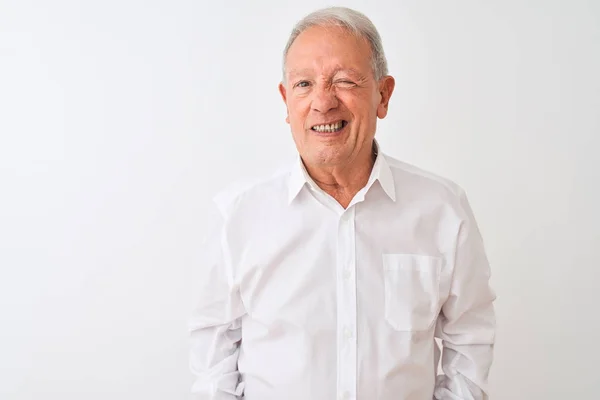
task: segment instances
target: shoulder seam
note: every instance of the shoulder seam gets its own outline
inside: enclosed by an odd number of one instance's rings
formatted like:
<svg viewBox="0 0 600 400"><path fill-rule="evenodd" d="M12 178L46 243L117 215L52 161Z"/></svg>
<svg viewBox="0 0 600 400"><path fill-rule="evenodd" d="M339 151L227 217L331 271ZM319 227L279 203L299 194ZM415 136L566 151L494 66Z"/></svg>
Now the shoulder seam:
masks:
<svg viewBox="0 0 600 400"><path fill-rule="evenodd" d="M212 199L224 215L228 215L243 196L257 187L277 180L290 174L290 167L284 167L277 170L272 174L256 178L251 178L235 181L229 184L215 194Z"/></svg>
<svg viewBox="0 0 600 400"><path fill-rule="evenodd" d="M436 182L442 185L454 195L458 196L464 191L460 185L450 179L441 176L437 174L423 169L414 165L386 156L388 163L392 169L396 169L401 170L407 173L419 176Z"/></svg>

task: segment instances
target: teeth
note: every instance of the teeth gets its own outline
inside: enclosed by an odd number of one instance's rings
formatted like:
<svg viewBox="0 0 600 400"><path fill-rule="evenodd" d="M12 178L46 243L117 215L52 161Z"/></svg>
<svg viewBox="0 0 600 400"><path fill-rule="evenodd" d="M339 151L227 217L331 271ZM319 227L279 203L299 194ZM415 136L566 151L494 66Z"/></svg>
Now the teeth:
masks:
<svg viewBox="0 0 600 400"><path fill-rule="evenodd" d="M333 132L337 131L341 129L343 125L343 121L341 121L335 124L329 124L314 126L312 129L318 132Z"/></svg>

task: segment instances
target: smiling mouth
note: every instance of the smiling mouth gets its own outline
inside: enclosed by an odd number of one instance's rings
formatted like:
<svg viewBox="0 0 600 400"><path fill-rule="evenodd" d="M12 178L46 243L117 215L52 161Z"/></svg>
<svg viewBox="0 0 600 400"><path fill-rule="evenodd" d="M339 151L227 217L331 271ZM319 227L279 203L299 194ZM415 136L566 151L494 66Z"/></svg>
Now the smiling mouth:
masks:
<svg viewBox="0 0 600 400"><path fill-rule="evenodd" d="M310 128L312 130L316 132L323 133L334 133L342 130L348 123L348 122L344 120L340 120L340 121L333 123L329 124L315 125Z"/></svg>

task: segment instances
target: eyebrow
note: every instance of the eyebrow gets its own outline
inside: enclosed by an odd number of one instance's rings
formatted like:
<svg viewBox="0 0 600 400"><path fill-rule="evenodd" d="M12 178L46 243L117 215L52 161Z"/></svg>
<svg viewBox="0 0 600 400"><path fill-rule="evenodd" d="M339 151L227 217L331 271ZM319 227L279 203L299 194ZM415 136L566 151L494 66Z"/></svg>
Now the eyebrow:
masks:
<svg viewBox="0 0 600 400"><path fill-rule="evenodd" d="M348 73L358 78L363 78L363 74L356 70L352 68L336 68L333 72L334 75L340 72L343 72ZM290 77L292 77L300 75L309 75L314 71L312 70L307 68L305 69L293 69L289 70L288 75Z"/></svg>

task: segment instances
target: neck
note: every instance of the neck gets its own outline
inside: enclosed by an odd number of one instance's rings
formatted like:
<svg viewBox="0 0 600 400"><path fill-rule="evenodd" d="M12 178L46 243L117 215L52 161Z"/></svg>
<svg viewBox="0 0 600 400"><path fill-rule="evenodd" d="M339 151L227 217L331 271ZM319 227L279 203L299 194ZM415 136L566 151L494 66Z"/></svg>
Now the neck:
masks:
<svg viewBox="0 0 600 400"><path fill-rule="evenodd" d="M313 165L309 165L305 163L306 170L311 177L320 188L334 198L342 207L346 208L357 193L366 185L371 174L375 159L375 144L371 145L343 164L331 166Z"/></svg>

